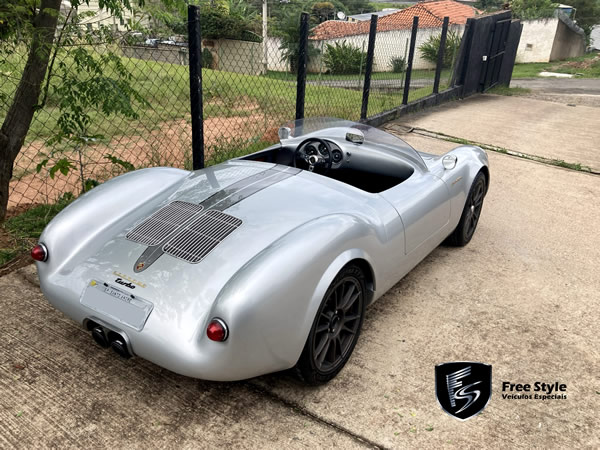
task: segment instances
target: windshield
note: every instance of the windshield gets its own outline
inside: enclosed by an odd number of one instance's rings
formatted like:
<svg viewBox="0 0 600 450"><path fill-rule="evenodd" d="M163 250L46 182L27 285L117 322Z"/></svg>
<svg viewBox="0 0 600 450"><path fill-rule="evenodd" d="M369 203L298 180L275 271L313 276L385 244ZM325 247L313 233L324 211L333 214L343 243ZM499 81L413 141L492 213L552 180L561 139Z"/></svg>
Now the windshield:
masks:
<svg viewBox="0 0 600 450"><path fill-rule="evenodd" d="M422 158L414 149L400 138L371 126L347 120L329 117L316 117L314 118L306 118L288 122L281 127L288 127L290 131L289 138L281 138L282 145L314 136L345 140L347 132L352 132L352 129L360 130L364 136L364 143L383 146L388 150L408 157L424 165ZM329 129L326 135L319 132L325 129Z"/></svg>

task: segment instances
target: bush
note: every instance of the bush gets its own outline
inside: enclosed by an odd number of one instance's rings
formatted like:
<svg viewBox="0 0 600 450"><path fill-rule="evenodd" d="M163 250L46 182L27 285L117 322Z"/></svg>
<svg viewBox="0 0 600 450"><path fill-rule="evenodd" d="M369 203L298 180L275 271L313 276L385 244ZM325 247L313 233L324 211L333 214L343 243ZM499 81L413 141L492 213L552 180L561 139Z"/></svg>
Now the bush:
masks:
<svg viewBox="0 0 600 450"><path fill-rule="evenodd" d="M208 48L204 48L202 51L202 67L204 68L211 69L213 65L213 57L212 53Z"/></svg>
<svg viewBox="0 0 600 450"><path fill-rule="evenodd" d="M390 62L390 64L393 73L401 73L405 71L406 69L406 62L404 58L405 57L393 57Z"/></svg>
<svg viewBox="0 0 600 450"><path fill-rule="evenodd" d="M337 42L333 45L327 43L324 58L325 65L331 74L357 74L361 72L361 66L366 62L366 52L362 51L358 48L346 43L346 41L342 41L341 43Z"/></svg>
<svg viewBox="0 0 600 450"><path fill-rule="evenodd" d="M451 66L457 54L461 39L457 32L449 31L447 35L444 54L443 67L447 68ZM437 63L438 54L441 38L441 34L432 36L424 43L419 47L419 51L424 59L434 64Z"/></svg>

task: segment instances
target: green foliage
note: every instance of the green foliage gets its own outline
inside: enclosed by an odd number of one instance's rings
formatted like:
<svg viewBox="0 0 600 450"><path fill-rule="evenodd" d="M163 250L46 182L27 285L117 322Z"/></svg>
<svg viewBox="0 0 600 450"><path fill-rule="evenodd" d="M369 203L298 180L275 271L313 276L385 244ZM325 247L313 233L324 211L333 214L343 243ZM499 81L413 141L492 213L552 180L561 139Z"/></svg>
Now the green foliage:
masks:
<svg viewBox="0 0 600 450"><path fill-rule="evenodd" d="M446 39L444 54L443 67L446 68L451 67L457 54L461 38L455 31L448 31ZM427 41L419 46L419 50L422 57L426 60L436 65L441 41L441 32L440 34L431 36Z"/></svg>
<svg viewBox="0 0 600 450"><path fill-rule="evenodd" d="M334 19L335 13L335 8L333 3L326 1L322 2L318 2L313 4L311 10L311 15L316 19L317 23L320 23L327 20Z"/></svg>
<svg viewBox="0 0 600 450"><path fill-rule="evenodd" d="M500 9L504 3L504 1L502 0L479 0L477 3L477 8L487 12L495 11Z"/></svg>
<svg viewBox="0 0 600 450"><path fill-rule="evenodd" d="M600 23L600 1L596 0L571 0L565 3L572 6L576 9L576 13L574 19L577 25L583 29L589 38L593 26Z"/></svg>
<svg viewBox="0 0 600 450"><path fill-rule="evenodd" d="M214 58L212 53L208 48L204 48L202 51L202 56L201 54L202 62L202 67L208 69L212 68Z"/></svg>
<svg viewBox="0 0 600 450"><path fill-rule="evenodd" d="M12 217L6 220L3 226L8 231L19 241L31 239L38 239L48 222L57 214L74 200L73 193L67 192L53 204L47 204L39 205L17 216Z"/></svg>
<svg viewBox="0 0 600 450"><path fill-rule="evenodd" d="M513 0L510 5L514 16L520 19L525 20L548 18L553 16L557 5L550 0Z"/></svg>
<svg viewBox="0 0 600 450"><path fill-rule="evenodd" d="M247 32L258 33L260 30L260 22L258 13L248 4L240 0L232 0L229 2L223 2L218 6L208 3L202 3L200 8L202 35L203 38L216 39L223 38L245 40L255 40L254 38L248 39L251 35Z"/></svg>
<svg viewBox="0 0 600 450"><path fill-rule="evenodd" d="M282 61L287 62L290 66L290 71L297 74L297 64L299 56L300 28L300 18L301 10L295 9L288 9L286 14L281 17L276 33L282 40L281 44L279 48L282 52ZM307 59L309 61L319 53L319 50L314 47L311 41L309 41Z"/></svg>
<svg viewBox="0 0 600 450"><path fill-rule="evenodd" d="M331 74L358 74L364 66L366 59L366 52L343 41L341 42L335 42L334 45L326 44L326 49L324 57L324 63Z"/></svg>
<svg viewBox="0 0 600 450"><path fill-rule="evenodd" d="M399 56L397 57L393 57L390 62L390 64L393 73L401 73L405 71L406 69L406 62L404 58Z"/></svg>

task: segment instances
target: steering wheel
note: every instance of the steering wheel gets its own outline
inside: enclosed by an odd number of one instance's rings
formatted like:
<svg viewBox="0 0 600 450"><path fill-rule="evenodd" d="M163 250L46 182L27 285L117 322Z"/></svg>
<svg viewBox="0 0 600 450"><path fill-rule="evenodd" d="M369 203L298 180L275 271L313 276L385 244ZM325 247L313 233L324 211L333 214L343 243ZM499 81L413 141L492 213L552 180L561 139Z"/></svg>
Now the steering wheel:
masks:
<svg viewBox="0 0 600 450"><path fill-rule="evenodd" d="M319 168L322 174L326 173L332 168L332 154L330 144L326 141L322 139L313 137L302 141L297 147L294 153L293 162L293 166L297 168L297 160L303 160L308 166L308 170L313 171L318 168Z"/></svg>

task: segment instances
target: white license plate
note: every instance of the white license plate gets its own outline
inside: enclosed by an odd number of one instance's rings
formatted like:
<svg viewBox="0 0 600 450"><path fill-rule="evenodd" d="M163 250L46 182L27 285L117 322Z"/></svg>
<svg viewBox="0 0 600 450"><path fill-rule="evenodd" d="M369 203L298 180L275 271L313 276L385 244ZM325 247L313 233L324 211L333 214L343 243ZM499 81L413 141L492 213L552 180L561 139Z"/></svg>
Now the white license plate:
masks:
<svg viewBox="0 0 600 450"><path fill-rule="evenodd" d="M83 294L80 301L85 306L101 314L109 317L115 320L139 331L143 329L147 319L153 308L153 304L150 302L133 294L124 291L97 280L92 280L88 285Z"/></svg>

